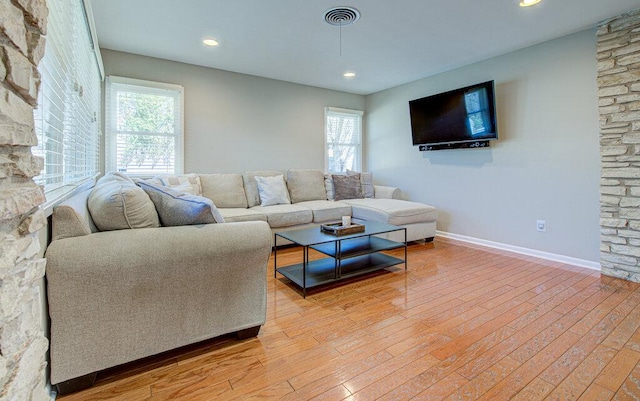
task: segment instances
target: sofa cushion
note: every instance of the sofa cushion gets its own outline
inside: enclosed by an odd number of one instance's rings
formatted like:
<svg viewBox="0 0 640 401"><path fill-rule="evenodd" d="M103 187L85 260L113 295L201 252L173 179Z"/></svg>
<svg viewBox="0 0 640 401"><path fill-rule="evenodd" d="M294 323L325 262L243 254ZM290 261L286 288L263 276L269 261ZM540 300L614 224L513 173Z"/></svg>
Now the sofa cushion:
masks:
<svg viewBox="0 0 640 401"><path fill-rule="evenodd" d="M359 172L347 169L347 175L355 175L359 174L361 183L363 198L374 198L374 191L373 176L371 172Z"/></svg>
<svg viewBox="0 0 640 401"><path fill-rule="evenodd" d="M260 201L260 206L268 206L282 204L290 204L291 202L284 179L284 177L281 173L280 175L268 177L256 176L254 177L257 184Z"/></svg>
<svg viewBox="0 0 640 401"><path fill-rule="evenodd" d="M437 210L432 206L420 203L394 199L353 199L341 201L352 206L352 217L360 219L369 220L396 225L402 225L423 222L435 221L437 218Z"/></svg>
<svg viewBox="0 0 640 401"><path fill-rule="evenodd" d="M256 206L260 204L260 200L256 181L254 176L259 176L266 177L279 175L283 173L276 171L249 171L242 174L242 176L248 205L248 207L252 207Z"/></svg>
<svg viewBox="0 0 640 401"><path fill-rule="evenodd" d="M248 205L244 187L242 175L238 174L199 174L202 190L202 196L211 199L218 208L247 208Z"/></svg>
<svg viewBox="0 0 640 401"><path fill-rule="evenodd" d="M177 190L191 193L195 195L202 195L202 188L198 174L190 173L191 174L171 175L159 175L154 178L161 180L163 186L169 187ZM184 190L187 183L193 188L191 189Z"/></svg>
<svg viewBox="0 0 640 401"><path fill-rule="evenodd" d="M160 223L155 207L149 196L128 177L120 172L109 172L99 179L88 198L88 206L93 222L100 231L154 227L159 227Z"/></svg>
<svg viewBox="0 0 640 401"><path fill-rule="evenodd" d="M256 206L249 209L263 214L267 216L267 221L271 228L284 227L297 225L311 223L313 219L313 214L311 210L307 208L293 204L286 205Z"/></svg>
<svg viewBox="0 0 640 401"><path fill-rule="evenodd" d="M334 198L337 202L339 200L350 199L354 199L363 198L361 185L360 178L360 174L348 176L346 175L332 175L334 188Z"/></svg>
<svg viewBox="0 0 640 401"><path fill-rule="evenodd" d="M325 200L317 200L313 201L308 201L297 203L296 205L308 208L313 212L313 223L322 223L340 221L343 216L351 216L351 206L342 202Z"/></svg>
<svg viewBox="0 0 640 401"><path fill-rule="evenodd" d="M322 171L316 170L304 170L290 169L287 173L287 185L292 203L296 203L315 200L326 200L327 197L324 180L324 175Z"/></svg>
<svg viewBox="0 0 640 401"><path fill-rule="evenodd" d="M225 222L231 222L254 221L267 221L267 216L260 212L254 210L243 208L220 208L219 210L224 218Z"/></svg>
<svg viewBox="0 0 640 401"><path fill-rule="evenodd" d="M163 226L176 226L217 223L223 223L224 219L211 200L207 198L184 192L175 191L167 187L153 185L143 181L137 184L149 195L157 211Z"/></svg>

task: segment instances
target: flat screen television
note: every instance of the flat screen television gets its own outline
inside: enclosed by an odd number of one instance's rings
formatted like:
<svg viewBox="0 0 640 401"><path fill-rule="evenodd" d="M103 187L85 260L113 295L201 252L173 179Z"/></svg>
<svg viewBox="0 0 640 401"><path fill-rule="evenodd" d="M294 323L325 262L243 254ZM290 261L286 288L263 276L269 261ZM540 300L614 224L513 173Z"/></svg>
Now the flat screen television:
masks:
<svg viewBox="0 0 640 401"><path fill-rule="evenodd" d="M437 145L435 146L420 146L421 150L443 149L456 147L455 144L464 145L459 147L483 147L488 145L488 141L498 139L495 105L494 80L414 100L409 102L413 145Z"/></svg>

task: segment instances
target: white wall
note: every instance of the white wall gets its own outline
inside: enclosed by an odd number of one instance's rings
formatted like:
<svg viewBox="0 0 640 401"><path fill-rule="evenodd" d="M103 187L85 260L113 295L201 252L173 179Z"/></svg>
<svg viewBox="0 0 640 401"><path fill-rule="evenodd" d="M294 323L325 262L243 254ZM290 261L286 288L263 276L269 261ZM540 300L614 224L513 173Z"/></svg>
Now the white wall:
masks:
<svg viewBox="0 0 640 401"><path fill-rule="evenodd" d="M289 168L311 168L324 170L324 108L328 106L364 110L365 100L363 96L316 88L176 62L101 49L106 74L183 85L185 89L185 172L240 172L259 169L271 169L285 171Z"/></svg>
<svg viewBox="0 0 640 401"><path fill-rule="evenodd" d="M367 113L366 162L376 181L401 187L406 198L431 204L439 209L438 230L591 261L599 261L599 130L596 79L596 37L594 31L588 30L368 96L366 107ZM490 149L470 149L421 152L411 145L411 139L408 100L494 79L496 86L499 140L492 143ZM547 220L547 233L536 233L536 219Z"/></svg>

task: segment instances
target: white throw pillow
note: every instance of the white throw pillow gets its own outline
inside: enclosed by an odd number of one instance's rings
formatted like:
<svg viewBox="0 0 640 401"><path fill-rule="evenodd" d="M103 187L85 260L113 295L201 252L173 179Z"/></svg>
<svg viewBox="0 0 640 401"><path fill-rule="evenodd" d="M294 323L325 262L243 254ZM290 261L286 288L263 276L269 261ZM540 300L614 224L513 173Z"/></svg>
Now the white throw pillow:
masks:
<svg viewBox="0 0 640 401"><path fill-rule="evenodd" d="M169 186L170 189L180 192L188 193L194 195L199 195L196 188L194 188L190 182L184 182L182 183L177 185L173 185Z"/></svg>
<svg viewBox="0 0 640 401"><path fill-rule="evenodd" d="M164 186L181 191L190 193L196 195L202 195L202 189L200 179L198 174L192 173L187 174L177 175L159 175L153 178L161 180L163 186ZM190 189L184 184L189 184Z"/></svg>
<svg viewBox="0 0 640 401"><path fill-rule="evenodd" d="M334 190L333 179L331 174L325 174L324 176L325 188L328 201L329 200L335 200Z"/></svg>
<svg viewBox="0 0 640 401"><path fill-rule="evenodd" d="M283 175L276 175L278 176L266 177L255 176L255 179L257 183L260 201L260 206L265 206L281 204L291 204Z"/></svg>

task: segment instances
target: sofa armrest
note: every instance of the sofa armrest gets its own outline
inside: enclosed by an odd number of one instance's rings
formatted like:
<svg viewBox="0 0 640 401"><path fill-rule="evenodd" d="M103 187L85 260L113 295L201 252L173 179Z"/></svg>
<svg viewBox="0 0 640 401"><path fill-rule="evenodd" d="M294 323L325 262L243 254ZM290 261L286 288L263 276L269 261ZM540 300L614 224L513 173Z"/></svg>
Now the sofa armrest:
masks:
<svg viewBox="0 0 640 401"><path fill-rule="evenodd" d="M395 187L376 185L374 185L374 198L393 199L401 199L401 191L399 188Z"/></svg>
<svg viewBox="0 0 640 401"><path fill-rule="evenodd" d="M56 383L206 339L263 324L266 317L266 269L271 250L271 231L267 222L239 222L232 223L109 231L53 241L46 251L49 312L51 319L51 383Z"/></svg>

